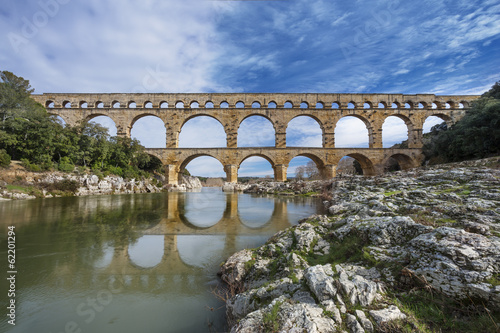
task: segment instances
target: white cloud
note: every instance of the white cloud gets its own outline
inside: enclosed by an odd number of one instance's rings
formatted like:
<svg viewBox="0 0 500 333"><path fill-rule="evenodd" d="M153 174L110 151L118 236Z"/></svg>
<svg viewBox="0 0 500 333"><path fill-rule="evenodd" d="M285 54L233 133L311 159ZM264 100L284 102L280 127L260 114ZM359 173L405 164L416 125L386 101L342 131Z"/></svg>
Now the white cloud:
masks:
<svg viewBox="0 0 500 333"><path fill-rule="evenodd" d="M339 120L336 126L335 131L335 148L365 148L369 146L368 131L365 124L361 120L351 116L347 116Z"/></svg>
<svg viewBox="0 0 500 333"><path fill-rule="evenodd" d="M200 116L186 122L182 128L179 137L179 147L183 148L220 147L226 147L227 145L226 135L222 124L213 118L206 116Z"/></svg>

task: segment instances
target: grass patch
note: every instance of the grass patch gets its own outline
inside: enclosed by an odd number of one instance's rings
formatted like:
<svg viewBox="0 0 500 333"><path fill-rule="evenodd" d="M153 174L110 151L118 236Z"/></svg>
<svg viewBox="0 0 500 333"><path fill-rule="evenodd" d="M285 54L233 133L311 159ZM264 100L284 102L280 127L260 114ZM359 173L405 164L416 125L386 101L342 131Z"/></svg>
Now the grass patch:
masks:
<svg viewBox="0 0 500 333"><path fill-rule="evenodd" d="M499 332L499 328L495 323L500 321L500 314L497 312L489 312L482 305L475 304L471 301L463 302L456 301L441 294L433 295L423 291L414 291L410 293L403 293L394 297L395 304L405 313L410 316L407 320L396 323L402 332L470 332L474 333L485 332Z"/></svg>
<svg viewBox="0 0 500 333"><path fill-rule="evenodd" d="M385 191L384 196L388 197L394 195L396 195L401 193L403 192L399 190L395 190L395 191L386 192Z"/></svg>
<svg viewBox="0 0 500 333"><path fill-rule="evenodd" d="M283 302L276 302L271 308L269 312L265 313L263 317L264 329L265 332L275 332L279 331L280 324L279 323L278 319L278 315L280 307Z"/></svg>
<svg viewBox="0 0 500 333"><path fill-rule="evenodd" d="M6 189L11 192L19 192L28 193L30 191L28 187L26 187L18 185L14 185L8 184L7 186L6 184Z"/></svg>
<svg viewBox="0 0 500 333"><path fill-rule="evenodd" d="M493 286L493 287L500 286L500 275L495 275L490 278L485 281Z"/></svg>

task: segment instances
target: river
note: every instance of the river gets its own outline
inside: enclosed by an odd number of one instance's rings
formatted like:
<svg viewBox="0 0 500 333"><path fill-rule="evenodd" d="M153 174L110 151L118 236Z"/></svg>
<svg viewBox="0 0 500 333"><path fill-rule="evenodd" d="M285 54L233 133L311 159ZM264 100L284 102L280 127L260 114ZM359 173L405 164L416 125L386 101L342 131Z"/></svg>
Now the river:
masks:
<svg viewBox="0 0 500 333"><path fill-rule="evenodd" d="M9 325L7 313L9 283L5 277L1 279L2 316L0 320L0 332L45 332L49 333L72 332L112 333L161 332L218 332L226 330L224 303L211 292L220 284L216 274L221 263L237 250L260 246L274 233L297 223L300 219L323 211L320 199L291 197L255 196L247 194L225 194L218 188L203 188L201 192L73 197L0 202L1 228L0 249L3 275L7 276L7 226L15 226L16 266L15 288L16 326Z"/></svg>

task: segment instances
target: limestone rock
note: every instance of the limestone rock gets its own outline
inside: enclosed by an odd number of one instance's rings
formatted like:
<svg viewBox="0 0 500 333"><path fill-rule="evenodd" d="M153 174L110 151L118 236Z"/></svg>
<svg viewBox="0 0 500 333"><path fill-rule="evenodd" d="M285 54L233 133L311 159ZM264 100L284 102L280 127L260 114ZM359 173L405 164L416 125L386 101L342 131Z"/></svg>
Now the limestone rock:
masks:
<svg viewBox="0 0 500 333"><path fill-rule="evenodd" d="M401 312L399 308L393 305L392 305L387 308L380 310L370 310L369 312L370 314L374 319L378 325L389 322L390 321L401 319L405 319L406 315L405 314Z"/></svg>

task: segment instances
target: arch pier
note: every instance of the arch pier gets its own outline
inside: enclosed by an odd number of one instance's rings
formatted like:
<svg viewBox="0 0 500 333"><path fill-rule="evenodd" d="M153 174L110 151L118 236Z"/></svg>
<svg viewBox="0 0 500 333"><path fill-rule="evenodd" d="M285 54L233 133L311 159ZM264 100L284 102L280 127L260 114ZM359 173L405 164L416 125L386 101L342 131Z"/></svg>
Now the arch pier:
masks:
<svg viewBox="0 0 500 333"><path fill-rule="evenodd" d="M382 174L384 162L393 157L403 169L419 166L422 160L423 135L422 130L425 120L431 116L438 116L451 126L464 116L472 101L480 96L471 95L393 94L322 94L222 93L212 94L194 93L188 94L166 93L142 94L68 94L47 93L31 96L45 107L49 113L60 117L69 125L73 126L82 121L87 121L99 116L106 116L112 119L116 125L118 136L130 137L133 124L139 119L148 116L154 116L162 120L166 129L166 148L151 148L146 151L163 161L169 184L177 184L180 171L194 158L200 156L212 156L222 163L229 182L236 182L239 166L249 156L262 156L271 163L277 181L286 181L289 162L296 156L306 156L313 160L324 177L334 177L339 160L345 156L356 158L361 165L365 175ZM226 134L226 148L179 148L179 133L186 122L198 116L209 116L220 122ZM275 147L238 147L238 130L242 121L251 116L262 116L271 122L275 135ZM322 147L317 148L299 147L286 147L286 135L289 122L298 116L308 116L318 123L322 133ZM353 116L363 121L368 131L369 148L335 148L335 129L338 121L347 116ZM387 117L395 116L403 120L408 130L408 149L382 148L382 127Z"/></svg>

